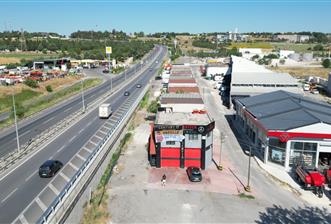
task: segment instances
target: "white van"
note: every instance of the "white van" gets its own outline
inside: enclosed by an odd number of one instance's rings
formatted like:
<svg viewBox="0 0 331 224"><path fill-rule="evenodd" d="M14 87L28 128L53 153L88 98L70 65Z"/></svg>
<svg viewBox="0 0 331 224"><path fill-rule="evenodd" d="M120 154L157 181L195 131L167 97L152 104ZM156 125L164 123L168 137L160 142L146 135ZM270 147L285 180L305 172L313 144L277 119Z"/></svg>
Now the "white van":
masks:
<svg viewBox="0 0 331 224"><path fill-rule="evenodd" d="M112 113L111 105L109 104L103 104L99 106L99 118L108 118Z"/></svg>

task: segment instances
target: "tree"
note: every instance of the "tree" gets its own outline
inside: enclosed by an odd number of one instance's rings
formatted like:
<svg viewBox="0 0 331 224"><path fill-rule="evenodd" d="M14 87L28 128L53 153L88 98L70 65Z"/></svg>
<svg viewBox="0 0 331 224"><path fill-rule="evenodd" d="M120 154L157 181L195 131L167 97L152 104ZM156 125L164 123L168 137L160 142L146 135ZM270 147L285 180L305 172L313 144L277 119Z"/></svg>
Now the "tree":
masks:
<svg viewBox="0 0 331 224"><path fill-rule="evenodd" d="M330 59L324 59L322 63L322 66L325 68L329 68L331 64Z"/></svg>
<svg viewBox="0 0 331 224"><path fill-rule="evenodd" d="M323 51L324 49L323 45L319 44L318 44L314 46L313 49L315 51Z"/></svg>
<svg viewBox="0 0 331 224"><path fill-rule="evenodd" d="M53 92L53 90L51 86L52 85L48 85L47 84L46 89L48 92Z"/></svg>
<svg viewBox="0 0 331 224"><path fill-rule="evenodd" d="M38 82L36 80L28 79L24 81L24 84L32 88L37 88L38 86Z"/></svg>

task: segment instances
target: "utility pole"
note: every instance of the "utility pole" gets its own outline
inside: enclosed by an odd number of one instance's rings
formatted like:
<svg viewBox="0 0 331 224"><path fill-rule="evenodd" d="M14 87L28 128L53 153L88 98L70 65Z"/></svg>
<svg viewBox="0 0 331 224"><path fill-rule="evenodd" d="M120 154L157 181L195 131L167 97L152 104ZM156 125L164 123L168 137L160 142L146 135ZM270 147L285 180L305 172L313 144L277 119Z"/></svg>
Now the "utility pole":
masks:
<svg viewBox="0 0 331 224"><path fill-rule="evenodd" d="M249 154L248 169L248 176L246 188L245 186L244 188L247 192L251 192L250 181L250 177L251 161L251 146L249 146Z"/></svg>
<svg viewBox="0 0 331 224"><path fill-rule="evenodd" d="M112 92L112 71L110 61L110 54L108 54L108 65L110 77L110 83L111 81L110 85L111 87L110 86Z"/></svg>
<svg viewBox="0 0 331 224"><path fill-rule="evenodd" d="M83 80L81 80L81 85L82 89L81 87L82 101L82 110L84 114L85 112L85 108L86 110L85 106L84 93L84 89Z"/></svg>
<svg viewBox="0 0 331 224"><path fill-rule="evenodd" d="M14 117L15 127L16 133L17 147L19 153L20 150L20 144L19 140L18 127L17 121L16 110L15 100L14 93L12 93L13 107L14 113Z"/></svg>
<svg viewBox="0 0 331 224"><path fill-rule="evenodd" d="M223 166L221 165L222 153L222 145L225 141L225 136L223 132L221 132L220 139L220 155L219 162L218 167L217 165L218 170L222 171L223 170Z"/></svg>

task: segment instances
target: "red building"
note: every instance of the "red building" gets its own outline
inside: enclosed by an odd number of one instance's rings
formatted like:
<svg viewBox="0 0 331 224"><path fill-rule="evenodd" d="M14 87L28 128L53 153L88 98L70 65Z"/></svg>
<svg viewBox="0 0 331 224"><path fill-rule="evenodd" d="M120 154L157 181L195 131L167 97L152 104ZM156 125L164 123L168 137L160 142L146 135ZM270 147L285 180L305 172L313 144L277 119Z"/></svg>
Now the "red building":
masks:
<svg viewBox="0 0 331 224"><path fill-rule="evenodd" d="M157 114L155 124L152 125L151 129L151 133L149 141L149 160L151 164L157 167L180 167L182 168L192 166L200 167L201 169L205 169L212 163L213 139L213 131L215 123L205 111L196 111L192 113L172 113L160 112Z"/></svg>

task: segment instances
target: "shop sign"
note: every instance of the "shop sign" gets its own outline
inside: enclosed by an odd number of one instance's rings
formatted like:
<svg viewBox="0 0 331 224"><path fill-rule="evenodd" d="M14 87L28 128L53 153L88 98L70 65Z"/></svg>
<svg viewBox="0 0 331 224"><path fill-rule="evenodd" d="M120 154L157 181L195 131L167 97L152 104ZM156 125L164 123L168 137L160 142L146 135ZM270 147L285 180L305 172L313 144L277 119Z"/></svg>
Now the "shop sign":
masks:
<svg viewBox="0 0 331 224"><path fill-rule="evenodd" d="M154 126L154 130L156 131L171 130L182 130L182 126L180 125L167 125L159 124L155 124Z"/></svg>
<svg viewBox="0 0 331 224"><path fill-rule="evenodd" d="M159 142L174 141L181 142L181 141L186 138L182 135L170 134L156 134L155 137L156 142L159 143Z"/></svg>

